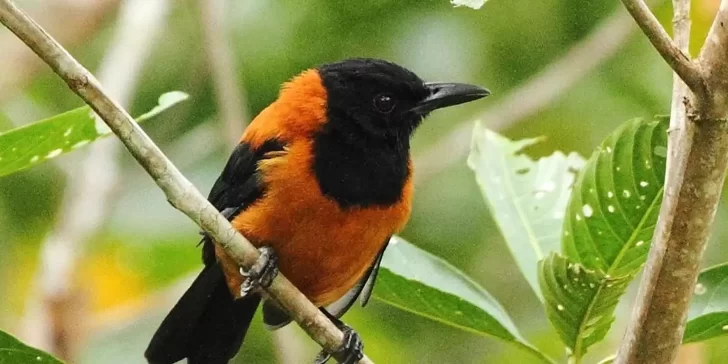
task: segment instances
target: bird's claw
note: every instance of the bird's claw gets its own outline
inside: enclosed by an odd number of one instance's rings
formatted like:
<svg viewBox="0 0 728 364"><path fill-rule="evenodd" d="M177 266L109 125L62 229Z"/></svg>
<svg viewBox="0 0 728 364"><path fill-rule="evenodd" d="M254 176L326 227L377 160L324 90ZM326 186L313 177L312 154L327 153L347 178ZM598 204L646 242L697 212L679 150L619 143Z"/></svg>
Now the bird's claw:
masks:
<svg viewBox="0 0 728 364"><path fill-rule="evenodd" d="M273 248L266 246L263 247L259 248L260 256L256 262L248 271L244 271L242 267L240 269L240 273L245 279L240 288L240 298L244 297L257 288L268 288L278 273L278 259Z"/></svg>
<svg viewBox="0 0 728 364"><path fill-rule="evenodd" d="M357 364L363 357L363 343L361 338L357 332L349 326L337 320L339 322L334 322L339 329L344 333L344 344L335 353L329 353L324 350L319 353L316 358L314 364L325 364L332 356L342 358L341 364Z"/></svg>

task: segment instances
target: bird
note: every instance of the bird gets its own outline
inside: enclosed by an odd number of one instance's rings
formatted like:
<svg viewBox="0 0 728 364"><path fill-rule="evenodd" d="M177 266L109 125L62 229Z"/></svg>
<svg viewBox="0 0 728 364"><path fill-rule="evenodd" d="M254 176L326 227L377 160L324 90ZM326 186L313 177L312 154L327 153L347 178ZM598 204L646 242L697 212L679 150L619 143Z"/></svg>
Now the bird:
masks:
<svg viewBox="0 0 728 364"><path fill-rule="evenodd" d="M264 325L273 330L291 322L289 315L272 301L263 299L260 290L266 288L279 271L345 333L345 343L338 353L321 352L315 360L323 364L333 355L347 364L355 363L362 358L363 343L360 336L339 318L359 299L363 307L371 296L383 254L392 235L402 231L410 216L413 194L413 165L410 154L410 139L423 120L434 110L480 99L491 94L486 88L462 83L426 82L411 71L392 62L370 58L350 58L307 69L283 84L276 100L257 115L246 129L209 193L208 200L244 236L261 251L261 256L251 270L244 271L204 233L201 243L204 268L166 317L151 339L145 355L149 364L171 364L186 358L190 364L225 364L239 351L251 322L260 304Z"/></svg>

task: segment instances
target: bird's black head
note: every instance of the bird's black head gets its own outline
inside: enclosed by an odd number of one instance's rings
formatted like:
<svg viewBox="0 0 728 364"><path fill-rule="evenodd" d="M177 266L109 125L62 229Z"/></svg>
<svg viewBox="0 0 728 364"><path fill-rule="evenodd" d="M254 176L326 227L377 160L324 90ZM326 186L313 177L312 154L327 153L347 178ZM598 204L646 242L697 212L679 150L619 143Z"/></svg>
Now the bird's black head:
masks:
<svg viewBox="0 0 728 364"><path fill-rule="evenodd" d="M415 129L430 112L436 109L459 104L487 96L489 92L481 87L452 83L426 83L411 71L390 62L371 59L351 59L336 63L328 64L318 68L319 75L326 93L326 121L315 135L313 168L323 194L335 200L341 207L390 206L407 197L406 186L411 176L409 156L409 139Z"/></svg>
<svg viewBox="0 0 728 364"><path fill-rule="evenodd" d="M318 68L324 86L327 92L327 115L331 128L341 128L371 138L409 138L414 130L431 111L440 108L460 104L487 96L489 92L481 87L463 84L449 83L426 83L412 72L391 62L373 59L350 59L344 61L323 65Z"/></svg>

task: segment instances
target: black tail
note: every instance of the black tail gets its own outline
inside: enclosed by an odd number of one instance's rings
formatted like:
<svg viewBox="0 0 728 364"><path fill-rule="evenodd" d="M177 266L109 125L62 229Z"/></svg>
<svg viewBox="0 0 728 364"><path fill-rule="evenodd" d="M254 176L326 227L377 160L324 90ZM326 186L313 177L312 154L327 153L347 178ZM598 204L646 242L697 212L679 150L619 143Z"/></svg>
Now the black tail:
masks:
<svg viewBox="0 0 728 364"><path fill-rule="evenodd" d="M206 267L200 274L163 321L151 341L144 355L150 364L172 364L187 357L189 364L226 364L238 351L261 299L259 295L252 295L237 301L232 299L219 264L213 264Z"/></svg>

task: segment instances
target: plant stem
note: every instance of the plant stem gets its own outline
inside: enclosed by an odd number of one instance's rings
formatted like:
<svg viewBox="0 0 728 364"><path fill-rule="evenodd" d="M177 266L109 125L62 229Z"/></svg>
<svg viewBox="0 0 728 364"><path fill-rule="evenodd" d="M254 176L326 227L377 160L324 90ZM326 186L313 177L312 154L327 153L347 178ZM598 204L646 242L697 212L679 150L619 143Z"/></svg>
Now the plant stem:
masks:
<svg viewBox="0 0 728 364"><path fill-rule="evenodd" d="M711 232L718 203L728 167L728 66L728 0L723 0L697 62L691 63L699 65L698 72L703 78L704 90L696 90L684 74L676 71L692 88L693 94L687 96L681 82L675 81L670 134L668 140L668 165L666 176L664 200L632 316L624 339L621 344L615 363L619 364L668 363L674 362L681 344L690 300L693 294L701 259ZM689 0L674 0L676 45L686 51L689 37ZM634 17L640 23L641 17Z"/></svg>

